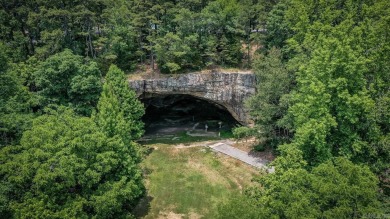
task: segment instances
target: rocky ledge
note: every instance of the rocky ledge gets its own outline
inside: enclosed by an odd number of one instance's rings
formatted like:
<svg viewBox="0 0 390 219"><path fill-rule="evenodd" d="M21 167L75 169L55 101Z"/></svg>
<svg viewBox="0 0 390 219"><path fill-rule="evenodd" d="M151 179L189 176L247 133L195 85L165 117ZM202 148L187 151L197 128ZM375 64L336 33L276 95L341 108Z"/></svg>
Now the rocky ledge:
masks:
<svg viewBox="0 0 390 219"><path fill-rule="evenodd" d="M139 96L143 95L147 96L160 95L181 94L185 94L194 96L222 106L226 108L238 122L245 125L251 123L247 110L245 110L244 105L245 100L250 96L255 93L255 77L254 73L244 72L227 73L221 72L212 72L210 73L192 73L176 75L163 78L147 79L129 80L129 84L136 92Z"/></svg>

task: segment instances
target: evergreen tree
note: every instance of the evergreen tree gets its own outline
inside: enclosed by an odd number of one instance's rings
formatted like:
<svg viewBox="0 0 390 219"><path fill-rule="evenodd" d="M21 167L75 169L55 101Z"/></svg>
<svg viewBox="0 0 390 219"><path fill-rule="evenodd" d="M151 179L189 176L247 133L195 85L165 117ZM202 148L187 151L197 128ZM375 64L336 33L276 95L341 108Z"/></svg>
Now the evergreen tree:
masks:
<svg viewBox="0 0 390 219"><path fill-rule="evenodd" d="M288 6L288 1L282 0L271 9L266 20L267 28L267 34L264 41L266 47L269 49L273 47L281 48L285 48L286 42L292 35L292 30L287 21L286 14L285 16ZM283 51L285 53L288 51Z"/></svg>
<svg viewBox="0 0 390 219"><path fill-rule="evenodd" d="M112 65L107 73L102 93L97 106L97 112L94 117L97 124L106 135L110 137L119 136L122 140L130 149L135 160L140 161L141 157L139 145L132 141L138 139L143 135L143 123L140 119L144 113L143 105L138 101L135 93L129 86L125 77L124 72L114 65Z"/></svg>
<svg viewBox="0 0 390 219"><path fill-rule="evenodd" d="M233 0L226 1L218 0L209 3L202 11L201 17L202 23L201 23L205 33L205 41L202 46L208 51L207 56L205 54L206 62L215 61L215 63L207 63L211 65L236 66L241 63L242 54L241 47L240 36L244 34L244 32L240 27L240 23L238 22L239 10L240 12L239 4ZM212 46L212 48L207 48L207 46Z"/></svg>

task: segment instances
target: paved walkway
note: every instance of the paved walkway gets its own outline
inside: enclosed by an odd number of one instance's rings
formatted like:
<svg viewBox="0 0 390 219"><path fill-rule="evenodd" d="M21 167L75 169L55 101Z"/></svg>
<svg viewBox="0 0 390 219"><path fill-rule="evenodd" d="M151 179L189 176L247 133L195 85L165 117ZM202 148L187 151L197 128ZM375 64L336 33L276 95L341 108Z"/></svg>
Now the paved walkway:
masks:
<svg viewBox="0 0 390 219"><path fill-rule="evenodd" d="M266 169L270 173L274 172L274 167L270 168L265 165L269 162L268 161L260 158L254 157L250 155L246 152L233 147L229 145L229 142L220 142L212 145L209 145L209 147L216 151L220 152L227 155L237 159L250 165L258 168L262 168Z"/></svg>

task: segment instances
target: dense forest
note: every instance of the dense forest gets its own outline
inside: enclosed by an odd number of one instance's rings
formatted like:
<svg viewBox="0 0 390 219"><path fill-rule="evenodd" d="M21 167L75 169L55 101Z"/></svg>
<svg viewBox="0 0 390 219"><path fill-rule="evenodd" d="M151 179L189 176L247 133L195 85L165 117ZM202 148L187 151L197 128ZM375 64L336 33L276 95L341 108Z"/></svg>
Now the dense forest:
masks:
<svg viewBox="0 0 390 219"><path fill-rule="evenodd" d="M385 0L128 0L42 1L0 0L0 218L123 218L132 217L131 211L145 192L142 170L139 165L147 151L136 142L144 133L142 119L144 107L127 84L127 74L146 71L162 74L177 74L205 69L226 68L252 69L257 78L256 93L245 104L255 122L252 128L242 127L236 129L262 140L265 147L271 147L277 156L274 162L275 172L255 179L259 184L233 199L220 204L219 218L385 218L389 216L390 166L390 1Z"/></svg>

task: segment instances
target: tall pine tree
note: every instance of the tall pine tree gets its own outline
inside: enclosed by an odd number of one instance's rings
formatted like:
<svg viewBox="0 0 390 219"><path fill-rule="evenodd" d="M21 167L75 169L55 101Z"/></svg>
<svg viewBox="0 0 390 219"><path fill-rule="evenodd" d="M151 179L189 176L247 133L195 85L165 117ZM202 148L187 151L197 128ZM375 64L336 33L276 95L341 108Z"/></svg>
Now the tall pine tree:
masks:
<svg viewBox="0 0 390 219"><path fill-rule="evenodd" d="M102 93L97 106L97 113L95 116L95 121L104 132L110 137L117 135L119 135L126 144L133 148L134 156L139 156L138 146L132 141L141 137L143 133L143 129L144 125L141 118L144 113L144 109L142 103L138 101L135 92L131 90L127 82L124 72L114 65L112 65L108 71Z"/></svg>

